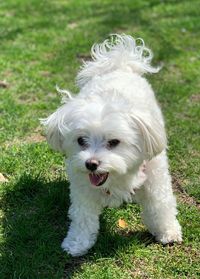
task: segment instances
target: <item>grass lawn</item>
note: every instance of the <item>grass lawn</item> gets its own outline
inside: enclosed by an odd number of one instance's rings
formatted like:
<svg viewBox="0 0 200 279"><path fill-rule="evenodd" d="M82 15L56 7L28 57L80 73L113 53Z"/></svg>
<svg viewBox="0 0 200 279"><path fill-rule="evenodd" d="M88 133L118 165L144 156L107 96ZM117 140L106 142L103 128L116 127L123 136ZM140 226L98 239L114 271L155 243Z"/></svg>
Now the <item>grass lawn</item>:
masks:
<svg viewBox="0 0 200 279"><path fill-rule="evenodd" d="M200 254L199 250L200 234L200 190L198 178L200 163L199 159L200 75L200 35L199 0L160 1L156 0L115 0L52 0L48 1L38 0L9 0L0 2L0 154L0 172L8 182L0 182L0 279L57 279L72 278L76 279L139 278L200 278ZM85 257L72 258L61 250L60 245L67 231L67 211L69 204L69 184L65 175L62 157L50 150L45 141L38 118L45 117L55 110L59 104L59 96L55 92L55 85L77 92L74 79L83 58L87 58L92 44L103 40L111 33L126 33L138 37L142 37L155 53L154 63L164 63L164 67L159 74L149 77L165 116L169 145L169 157L174 189L178 200L179 213L178 217L183 228L184 241L182 245L164 246L157 243L142 224L140 218L140 208L136 205L125 205L119 209L106 209L101 218L101 230L97 243ZM121 218L127 222L128 228L120 228L117 221Z"/></svg>

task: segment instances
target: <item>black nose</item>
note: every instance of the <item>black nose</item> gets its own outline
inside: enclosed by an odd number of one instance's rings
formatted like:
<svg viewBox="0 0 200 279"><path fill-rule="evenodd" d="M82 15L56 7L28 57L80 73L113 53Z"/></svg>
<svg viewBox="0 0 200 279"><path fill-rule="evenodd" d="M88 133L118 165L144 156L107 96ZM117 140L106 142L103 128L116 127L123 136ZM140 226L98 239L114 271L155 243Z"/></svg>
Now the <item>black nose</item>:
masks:
<svg viewBox="0 0 200 279"><path fill-rule="evenodd" d="M101 163L95 159L88 159L85 163L86 168L91 171L95 171L99 165Z"/></svg>

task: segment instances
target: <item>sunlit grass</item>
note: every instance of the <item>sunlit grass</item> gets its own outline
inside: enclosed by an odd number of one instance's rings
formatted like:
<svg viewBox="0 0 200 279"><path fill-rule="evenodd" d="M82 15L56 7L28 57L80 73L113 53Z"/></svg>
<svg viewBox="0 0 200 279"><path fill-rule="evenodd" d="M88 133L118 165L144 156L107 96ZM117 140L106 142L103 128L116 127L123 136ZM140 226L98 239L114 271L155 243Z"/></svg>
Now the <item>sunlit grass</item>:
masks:
<svg viewBox="0 0 200 279"><path fill-rule="evenodd" d="M0 2L0 64L1 80L7 83L6 87L0 87L0 171L10 182L0 184L0 217L1 221L0 236L0 279L15 278L40 278L91 278L97 279L121 278L199 278L199 240L200 236L199 225L199 204L200 200L199 175L199 130L200 42L199 1L132 1L90 0L78 1L73 0L67 1L10 0ZM92 44L103 40L111 33L125 33L138 37L142 37L155 54L154 64L164 63L163 68L159 74L148 77L155 91L165 116L168 134L169 160L175 188L177 192L180 212L178 217L183 227L184 241L182 245L164 246L157 244L142 224L140 218L140 208L136 205L126 205L119 209L106 209L102 215L100 235L96 244L87 255L76 260L61 251L60 244L67 231L67 211L69 204L68 182L65 173L62 157L50 150L43 138L43 133L38 119L46 116L59 105L59 97L55 92L55 85L77 92L74 80L82 59L87 58ZM124 229L117 227L119 217L127 221L128 228Z"/></svg>

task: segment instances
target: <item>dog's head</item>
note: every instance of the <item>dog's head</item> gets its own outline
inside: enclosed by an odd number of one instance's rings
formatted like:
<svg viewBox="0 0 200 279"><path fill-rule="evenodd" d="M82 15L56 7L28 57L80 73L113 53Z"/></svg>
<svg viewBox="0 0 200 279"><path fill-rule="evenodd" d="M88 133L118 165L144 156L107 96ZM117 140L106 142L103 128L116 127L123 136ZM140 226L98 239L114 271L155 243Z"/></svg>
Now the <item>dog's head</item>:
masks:
<svg viewBox="0 0 200 279"><path fill-rule="evenodd" d="M88 181L93 185L98 186L103 185L110 178L125 174L131 170L137 169L144 160L148 160L160 153L166 146L166 141L164 129L157 120L147 113L142 113L138 111L132 111L129 104L123 100L119 100L119 96L110 94L109 100L105 101L97 93L86 99L80 96L75 97L68 100L55 112L42 122L46 127L47 138L48 142L52 148L64 154L69 158L71 168L75 171L87 176Z"/></svg>

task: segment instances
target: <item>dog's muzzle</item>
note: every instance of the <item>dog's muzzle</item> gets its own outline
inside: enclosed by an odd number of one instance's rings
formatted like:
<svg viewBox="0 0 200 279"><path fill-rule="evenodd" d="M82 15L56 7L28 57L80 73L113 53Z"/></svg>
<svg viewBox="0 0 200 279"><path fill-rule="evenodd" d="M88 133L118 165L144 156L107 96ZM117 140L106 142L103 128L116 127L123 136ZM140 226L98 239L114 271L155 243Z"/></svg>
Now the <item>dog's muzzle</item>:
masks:
<svg viewBox="0 0 200 279"><path fill-rule="evenodd" d="M88 159L85 163L86 168L91 171L93 171L97 170L97 169L100 164L100 162L98 160L94 159Z"/></svg>

